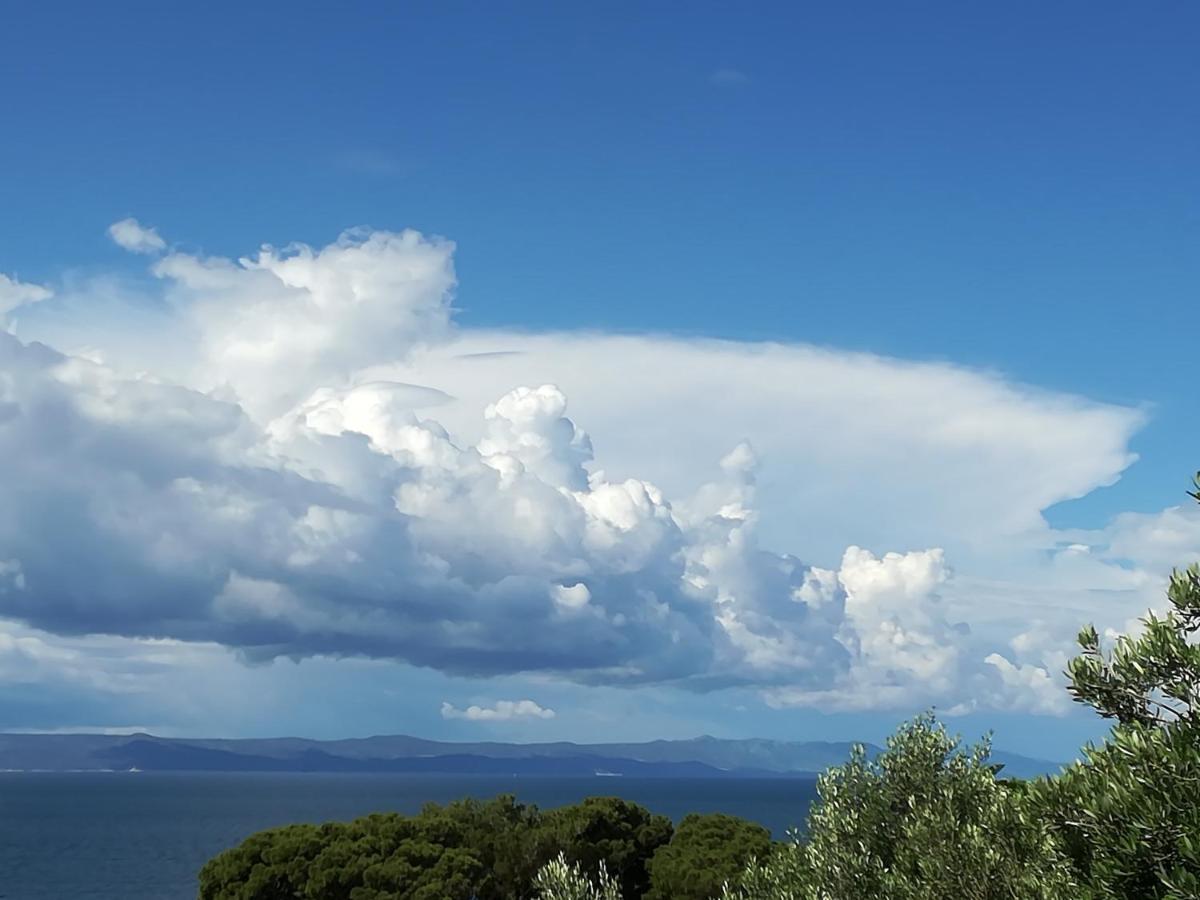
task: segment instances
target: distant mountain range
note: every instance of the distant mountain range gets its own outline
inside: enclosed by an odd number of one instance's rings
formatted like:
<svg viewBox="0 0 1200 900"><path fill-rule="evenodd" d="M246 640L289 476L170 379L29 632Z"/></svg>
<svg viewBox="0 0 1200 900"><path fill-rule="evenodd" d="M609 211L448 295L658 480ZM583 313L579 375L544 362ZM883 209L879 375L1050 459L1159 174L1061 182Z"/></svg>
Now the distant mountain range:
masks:
<svg viewBox="0 0 1200 900"><path fill-rule="evenodd" d="M146 734L118 735L70 734L0 734L0 770L41 771L86 771L111 770L259 772L386 772L508 775L675 777L747 777L810 776L849 758L851 742L789 742L759 739L729 740L705 736L689 740L663 740L640 743L579 744L567 742L522 744L493 742L451 743L400 735L324 741L295 738L243 739L194 739L164 738ZM1011 776L1026 777L1057 771L1059 764L997 751L992 758ZM867 744L868 752L877 753L879 748Z"/></svg>

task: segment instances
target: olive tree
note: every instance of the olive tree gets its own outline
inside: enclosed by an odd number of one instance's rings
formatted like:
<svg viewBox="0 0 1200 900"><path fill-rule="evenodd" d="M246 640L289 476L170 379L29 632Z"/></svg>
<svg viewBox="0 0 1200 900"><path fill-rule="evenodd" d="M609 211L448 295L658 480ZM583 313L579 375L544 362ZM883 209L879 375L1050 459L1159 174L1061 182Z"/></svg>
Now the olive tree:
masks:
<svg viewBox="0 0 1200 900"><path fill-rule="evenodd" d="M901 727L876 759L857 746L848 763L828 770L818 780L818 798L809 814L806 834L745 874L741 889L725 895L755 900L854 900L865 897L895 900L1075 900L1080 896L1068 865L1021 787L997 778L998 767L989 763L989 741L965 748L928 713Z"/></svg>
<svg viewBox="0 0 1200 900"><path fill-rule="evenodd" d="M619 883L609 874L602 860L594 883L577 863L568 863L564 854L560 855L546 864L535 876L534 886L541 900L623 900Z"/></svg>
<svg viewBox="0 0 1200 900"><path fill-rule="evenodd" d="M1076 699L1116 722L1107 742L1084 749L1084 759L1038 787L1046 814L1052 819L1078 871L1094 896L1101 898L1200 898L1200 644L1200 567L1193 565L1170 576L1167 592L1168 608L1164 615L1147 614L1139 634L1120 636L1106 649L1094 627L1088 625L1079 635L1081 654L1069 663L1070 691ZM1191 496L1200 501L1200 475Z"/></svg>

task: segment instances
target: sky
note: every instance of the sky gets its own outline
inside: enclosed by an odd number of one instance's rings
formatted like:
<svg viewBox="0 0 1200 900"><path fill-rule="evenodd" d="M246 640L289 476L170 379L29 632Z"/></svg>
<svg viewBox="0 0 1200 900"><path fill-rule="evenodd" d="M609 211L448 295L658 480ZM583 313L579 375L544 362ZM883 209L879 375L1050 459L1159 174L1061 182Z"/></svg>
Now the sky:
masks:
<svg viewBox="0 0 1200 900"><path fill-rule="evenodd" d="M1200 132L1195 4L1062 3L620 4L18 4L5 16L0 60L0 729L335 737L398 732L453 739L584 740L697 736L882 740L899 721L932 706L969 738L991 729L1007 750L1063 760L1105 725L1069 702L1061 673L1082 624L1121 634L1161 599L1166 574L1200 556L1200 517L1185 493L1199 464L1192 317L1200 274Z"/></svg>

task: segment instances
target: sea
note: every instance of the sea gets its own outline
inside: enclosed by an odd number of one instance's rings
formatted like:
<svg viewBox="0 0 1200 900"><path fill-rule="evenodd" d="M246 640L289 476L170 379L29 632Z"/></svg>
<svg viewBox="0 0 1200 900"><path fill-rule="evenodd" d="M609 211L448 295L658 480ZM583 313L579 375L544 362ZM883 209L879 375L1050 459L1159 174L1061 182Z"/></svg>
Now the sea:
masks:
<svg viewBox="0 0 1200 900"><path fill-rule="evenodd" d="M815 780L807 778L755 779L641 779L625 777L513 777L405 774L228 773L0 773L0 898L11 900L193 900L197 895L197 873L206 860L258 830L291 823L347 820L373 812L415 813L427 802L443 803L466 796L484 799L508 792L543 809L568 804L593 795L620 796L677 820L690 812L724 812L762 823L778 840L802 823L815 794Z"/></svg>

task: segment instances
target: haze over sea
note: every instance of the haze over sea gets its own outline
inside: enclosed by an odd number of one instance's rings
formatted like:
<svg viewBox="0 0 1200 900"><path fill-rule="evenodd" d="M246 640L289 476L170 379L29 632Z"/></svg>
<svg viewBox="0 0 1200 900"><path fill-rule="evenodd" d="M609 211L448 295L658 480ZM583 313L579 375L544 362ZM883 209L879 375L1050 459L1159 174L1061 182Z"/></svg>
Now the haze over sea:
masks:
<svg viewBox="0 0 1200 900"><path fill-rule="evenodd" d="M677 820L689 812L725 812L762 823L778 838L802 822L815 792L815 778L702 779L577 778L383 774L253 773L1 773L0 782L0 898L7 900L53 900L120 897L124 900L192 900L196 895L196 874L206 860L258 830L293 823L348 819L374 812L414 813L426 802L443 803L466 796L484 798L511 792L521 801L547 808L575 802L589 795L618 795Z"/></svg>

